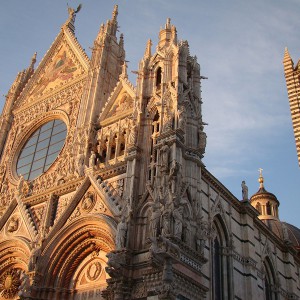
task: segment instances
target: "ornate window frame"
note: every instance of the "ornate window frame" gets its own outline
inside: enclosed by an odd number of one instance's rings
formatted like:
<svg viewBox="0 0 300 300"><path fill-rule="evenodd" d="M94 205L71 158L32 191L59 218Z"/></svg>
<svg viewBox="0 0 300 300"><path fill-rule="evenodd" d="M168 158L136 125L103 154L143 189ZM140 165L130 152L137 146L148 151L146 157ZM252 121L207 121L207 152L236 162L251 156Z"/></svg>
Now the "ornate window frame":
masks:
<svg viewBox="0 0 300 300"><path fill-rule="evenodd" d="M54 119L58 119L62 120L66 124L67 130L67 135L66 140L67 140L69 132L70 125L70 121L68 115L64 111L60 110L55 110L43 114L37 118L24 129L18 136L11 151L7 164L7 172L9 181L14 184L17 184L18 180L18 175L16 169L16 167L19 155L25 144L32 134L34 132L41 126L46 123ZM61 150L61 151L65 148L65 144ZM53 163L58 159L56 158Z"/></svg>

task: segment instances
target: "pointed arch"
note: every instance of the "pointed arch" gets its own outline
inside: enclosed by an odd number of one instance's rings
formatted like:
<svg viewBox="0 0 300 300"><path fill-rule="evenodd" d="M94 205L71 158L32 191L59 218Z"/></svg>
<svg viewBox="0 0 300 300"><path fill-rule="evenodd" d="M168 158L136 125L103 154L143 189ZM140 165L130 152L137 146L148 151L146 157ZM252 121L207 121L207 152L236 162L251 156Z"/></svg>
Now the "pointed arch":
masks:
<svg viewBox="0 0 300 300"><path fill-rule="evenodd" d="M8 240L0 241L0 299L15 299L19 291L18 288L21 284L20 277L21 272L25 271L26 272L28 271L28 267L30 252L28 245L25 241L21 241L20 239L12 239ZM7 285L6 283L10 283Z"/></svg>
<svg viewBox="0 0 300 300"><path fill-rule="evenodd" d="M231 288L231 282L232 280L230 271L232 267L231 265L232 263L228 255L230 245L229 234L227 228L223 219L220 214L219 214L214 217L213 221L212 226L213 235L211 241L211 272L212 276L211 281L211 287L212 299L217 299L221 300L226 299L230 299L232 293Z"/></svg>
<svg viewBox="0 0 300 300"><path fill-rule="evenodd" d="M272 262L269 256L266 256L263 262L264 274L264 289L265 299L268 300L278 300L277 289L276 287L278 286L276 282L275 270L273 266Z"/></svg>
<svg viewBox="0 0 300 300"><path fill-rule="evenodd" d="M39 263L39 271L44 274L48 274L43 279L42 285L50 289L56 288L58 291L65 290L73 293L78 291L74 290L78 287L78 279L82 277L83 272L87 272L89 266L95 270L101 270L101 279L106 278L105 272L106 260L106 254L115 249L115 244L116 224L110 217L99 214L98 215L88 216L77 219L61 230L52 239L42 252L41 260ZM105 280L98 283L106 286ZM64 294L59 294L58 297L64 297Z"/></svg>

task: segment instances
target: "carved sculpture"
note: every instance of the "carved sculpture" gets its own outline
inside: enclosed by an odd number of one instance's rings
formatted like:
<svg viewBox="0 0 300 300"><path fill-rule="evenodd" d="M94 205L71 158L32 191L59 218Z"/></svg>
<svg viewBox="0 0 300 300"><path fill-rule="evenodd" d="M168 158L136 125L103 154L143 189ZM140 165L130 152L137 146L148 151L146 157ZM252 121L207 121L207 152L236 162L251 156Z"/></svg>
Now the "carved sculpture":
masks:
<svg viewBox="0 0 300 300"><path fill-rule="evenodd" d="M7 231L11 233L12 233L18 230L19 226L19 218L17 217L12 217L9 222L8 224Z"/></svg>
<svg viewBox="0 0 300 300"><path fill-rule="evenodd" d="M91 154L89 160L89 166L90 168L95 166L96 162L96 155L94 151L91 151Z"/></svg>
<svg viewBox="0 0 300 300"><path fill-rule="evenodd" d="M130 129L128 137L128 147L130 146L134 146L136 142L137 136L137 126L135 120L131 119L130 118L129 127Z"/></svg>
<svg viewBox="0 0 300 300"><path fill-rule="evenodd" d="M183 214L184 210L183 206L178 206L180 207L175 208L173 212L174 224L174 236L179 239L183 238L182 237L183 223L184 223L183 218Z"/></svg>
<svg viewBox="0 0 300 300"><path fill-rule="evenodd" d="M160 217L161 219L160 205L158 201L155 201L155 202L151 204L151 208L150 225L150 237L156 237L159 235L160 229Z"/></svg>
<svg viewBox="0 0 300 300"><path fill-rule="evenodd" d="M20 174L17 186L18 194L21 196L23 192L23 190L24 178L22 174Z"/></svg>
<svg viewBox="0 0 300 300"><path fill-rule="evenodd" d="M169 160L170 146L169 148L168 144L164 141L162 146L160 150L161 164L162 170L168 170Z"/></svg>
<svg viewBox="0 0 300 300"><path fill-rule="evenodd" d="M246 181L242 181L241 188L242 186L242 199L244 200L248 200L248 188L245 182Z"/></svg>
<svg viewBox="0 0 300 300"><path fill-rule="evenodd" d="M183 129L181 130L185 131L186 125L186 113L185 108L183 105L178 111L178 128Z"/></svg>
<svg viewBox="0 0 300 300"><path fill-rule="evenodd" d="M76 169L78 177L80 177L84 176L84 155L81 153L80 153L77 158L77 171Z"/></svg>
<svg viewBox="0 0 300 300"><path fill-rule="evenodd" d="M116 248L117 250L121 250L121 249L125 248L126 244L127 228L128 227L125 218L125 216L122 216L121 220L117 226L116 243Z"/></svg>

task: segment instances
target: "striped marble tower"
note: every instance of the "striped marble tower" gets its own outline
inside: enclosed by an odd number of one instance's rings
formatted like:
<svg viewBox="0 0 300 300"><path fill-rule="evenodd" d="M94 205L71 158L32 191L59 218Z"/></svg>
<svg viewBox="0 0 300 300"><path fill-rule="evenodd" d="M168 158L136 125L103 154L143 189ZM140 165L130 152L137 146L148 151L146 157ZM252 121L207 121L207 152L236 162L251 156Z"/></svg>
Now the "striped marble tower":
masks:
<svg viewBox="0 0 300 300"><path fill-rule="evenodd" d="M287 48L285 48L284 59L283 58L284 69L287 87L289 101L293 127L294 131L299 166L300 166L300 60L295 67L292 59L291 58Z"/></svg>

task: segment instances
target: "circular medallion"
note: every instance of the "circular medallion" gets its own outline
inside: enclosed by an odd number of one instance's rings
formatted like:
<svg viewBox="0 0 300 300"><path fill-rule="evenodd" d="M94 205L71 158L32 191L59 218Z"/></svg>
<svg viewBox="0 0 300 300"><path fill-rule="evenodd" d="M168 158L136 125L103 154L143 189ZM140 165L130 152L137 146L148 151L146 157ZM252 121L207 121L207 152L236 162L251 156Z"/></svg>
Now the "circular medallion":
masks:
<svg viewBox="0 0 300 300"><path fill-rule="evenodd" d="M100 261L91 263L87 270L87 277L90 281L94 281L99 278L99 277L101 273L102 267Z"/></svg>

